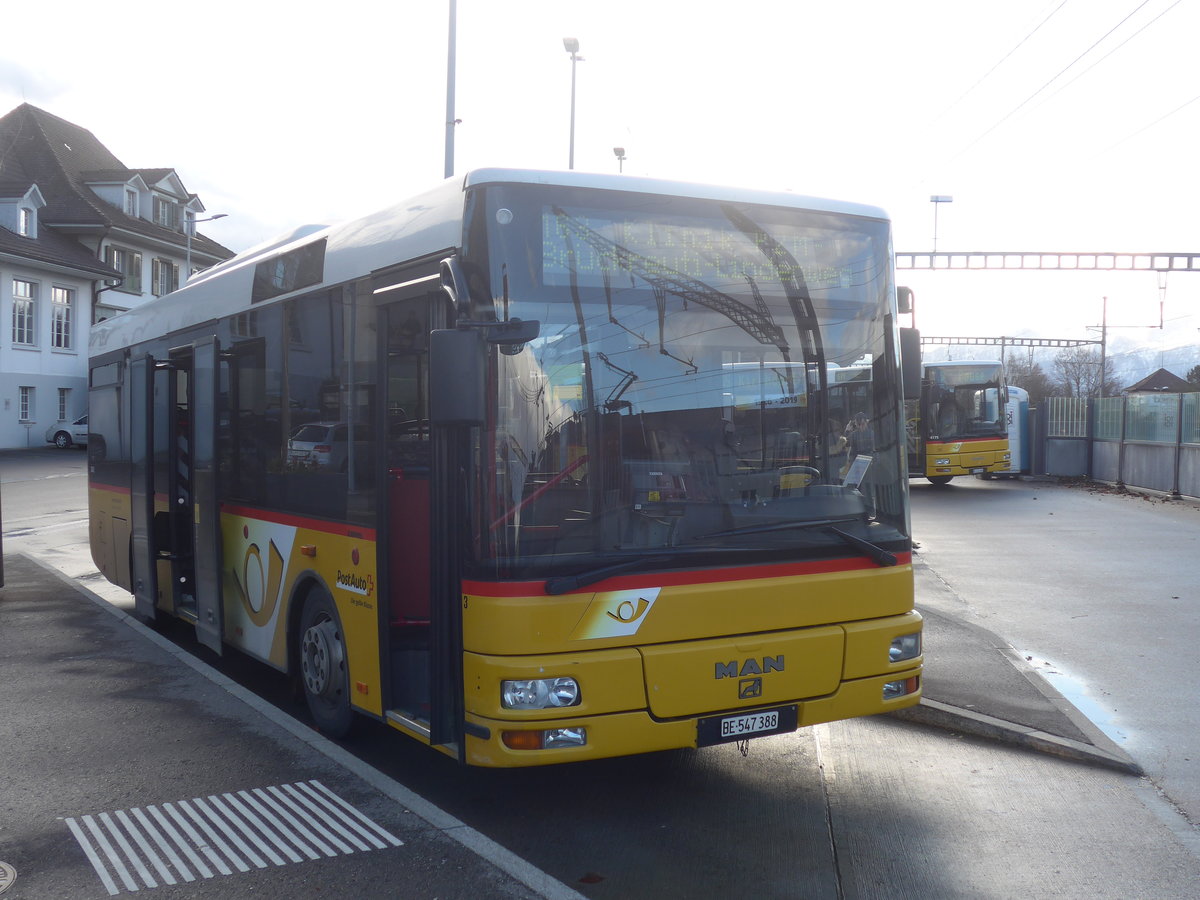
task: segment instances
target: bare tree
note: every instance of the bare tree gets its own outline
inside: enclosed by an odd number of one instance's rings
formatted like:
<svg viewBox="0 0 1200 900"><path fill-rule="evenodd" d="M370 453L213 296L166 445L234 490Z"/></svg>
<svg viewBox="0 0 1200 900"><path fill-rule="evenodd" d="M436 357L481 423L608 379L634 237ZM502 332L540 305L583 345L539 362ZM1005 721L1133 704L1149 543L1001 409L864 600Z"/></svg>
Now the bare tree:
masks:
<svg viewBox="0 0 1200 900"><path fill-rule="evenodd" d="M1005 374L1007 383L1022 388L1028 392L1031 405L1036 405L1046 397L1055 394L1055 384L1051 378L1033 358L1032 354L1025 356L1014 354L1005 361Z"/></svg>
<svg viewBox="0 0 1200 900"><path fill-rule="evenodd" d="M1189 370L1186 376L1187 381L1194 384L1200 384L1200 365L1196 365Z"/></svg>
<svg viewBox="0 0 1200 900"><path fill-rule="evenodd" d="M1054 365L1056 376L1056 385L1062 395L1073 397L1100 397L1101 375L1101 357L1098 349L1092 347L1076 346L1063 349L1054 357ZM1113 396L1119 393L1119 387L1113 377L1112 359L1104 359L1103 396Z"/></svg>

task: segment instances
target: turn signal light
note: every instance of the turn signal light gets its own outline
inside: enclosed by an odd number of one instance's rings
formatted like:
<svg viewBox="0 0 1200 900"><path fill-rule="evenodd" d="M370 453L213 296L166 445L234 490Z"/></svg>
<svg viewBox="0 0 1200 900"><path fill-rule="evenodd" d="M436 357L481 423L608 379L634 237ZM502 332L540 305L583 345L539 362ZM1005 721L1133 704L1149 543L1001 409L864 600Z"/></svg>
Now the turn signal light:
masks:
<svg viewBox="0 0 1200 900"><path fill-rule="evenodd" d="M585 746L587 742L585 727L570 727L531 731L503 731L501 735L502 743L511 750L535 750Z"/></svg>
<svg viewBox="0 0 1200 900"><path fill-rule="evenodd" d="M907 679L885 683L883 687L883 700L886 701L909 695L914 693L918 690L919 684L919 676L914 676Z"/></svg>

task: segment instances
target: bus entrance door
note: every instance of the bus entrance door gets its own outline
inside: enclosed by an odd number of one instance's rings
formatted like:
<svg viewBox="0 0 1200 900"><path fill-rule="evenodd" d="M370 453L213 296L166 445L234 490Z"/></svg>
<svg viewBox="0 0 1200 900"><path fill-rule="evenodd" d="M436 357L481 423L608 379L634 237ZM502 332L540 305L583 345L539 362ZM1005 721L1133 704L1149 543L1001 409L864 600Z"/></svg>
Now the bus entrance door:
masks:
<svg viewBox="0 0 1200 900"><path fill-rule="evenodd" d="M222 612L220 593L221 568L215 444L219 354L216 338L210 338L172 351L165 372L169 404L166 411L167 431L164 444L166 459L164 483L160 487L169 499L160 554L171 563L172 591L176 615L195 623L199 642L221 654Z"/></svg>
<svg viewBox="0 0 1200 900"><path fill-rule="evenodd" d="M430 740L434 701L432 690L434 666L432 632L435 615L431 601L431 507L432 456L428 409L428 335L431 317L438 308L423 281L416 281L407 298L388 305L383 351L386 377L387 552L382 555L382 574L388 597L388 668L390 672L390 707L388 718ZM404 280L414 280L407 272Z"/></svg>
<svg viewBox="0 0 1200 900"><path fill-rule="evenodd" d="M216 441L220 358L218 341L214 338L192 344L192 403L189 407L191 443L191 507L192 553L198 641L221 654L223 623L221 538Z"/></svg>
<svg viewBox="0 0 1200 900"><path fill-rule="evenodd" d="M161 594L164 607L196 624L200 642L221 652L220 549L216 483L215 434L218 352L215 339L173 350L166 362L147 356L131 363L132 425L132 570L136 612L145 619L153 619Z"/></svg>
<svg viewBox="0 0 1200 900"><path fill-rule="evenodd" d="M146 356L131 363L131 481L132 533L131 562L136 612L145 619L152 620L159 603L176 614L194 621L196 612L193 583L195 567L192 545L191 452L191 349L171 352L169 362Z"/></svg>
<svg viewBox="0 0 1200 900"><path fill-rule="evenodd" d="M129 384L131 403L130 427L131 431L130 455L131 465L131 523L130 572L136 612L144 621L153 621L156 614L158 585L156 533L153 526L155 522L154 461L155 359L149 355L130 361Z"/></svg>

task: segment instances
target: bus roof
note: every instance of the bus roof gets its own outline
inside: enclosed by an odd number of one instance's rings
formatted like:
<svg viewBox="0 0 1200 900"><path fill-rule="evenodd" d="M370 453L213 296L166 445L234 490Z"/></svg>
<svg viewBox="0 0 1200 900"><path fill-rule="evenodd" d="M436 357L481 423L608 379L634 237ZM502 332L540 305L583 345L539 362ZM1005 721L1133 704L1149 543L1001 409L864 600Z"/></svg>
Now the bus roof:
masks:
<svg viewBox="0 0 1200 900"><path fill-rule="evenodd" d="M451 178L425 192L361 218L332 226L306 225L247 250L191 278L184 287L92 326L89 353L96 355L131 346L142 339L170 334L316 290L325 285L341 284L401 263L458 247L463 239L464 192L469 188L491 184L515 183L555 185L789 207L887 220L887 213L877 207L799 195L620 175L524 169L484 168ZM257 264L298 250L325 240L322 279L252 305L251 298Z"/></svg>

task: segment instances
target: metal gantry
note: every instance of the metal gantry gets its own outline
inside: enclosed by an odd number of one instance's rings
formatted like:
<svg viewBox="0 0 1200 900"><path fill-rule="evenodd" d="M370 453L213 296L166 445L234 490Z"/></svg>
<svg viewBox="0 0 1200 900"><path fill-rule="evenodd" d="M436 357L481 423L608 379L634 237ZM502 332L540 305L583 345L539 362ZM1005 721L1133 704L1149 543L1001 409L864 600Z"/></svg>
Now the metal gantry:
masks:
<svg viewBox="0 0 1200 900"><path fill-rule="evenodd" d="M896 269L901 270L929 269L934 270L1021 270L1044 271L1109 271L1200 272L1200 253L1137 253L1103 252L1096 253L1032 251L1016 252L976 251L968 252L924 252L896 252Z"/></svg>
<svg viewBox="0 0 1200 900"><path fill-rule="evenodd" d="M1022 347L1037 348L1041 347L1062 348L1101 343L1100 339L1073 339L1027 338L1001 336L997 337L942 337L921 335L921 344L958 345L987 345L1005 347Z"/></svg>

